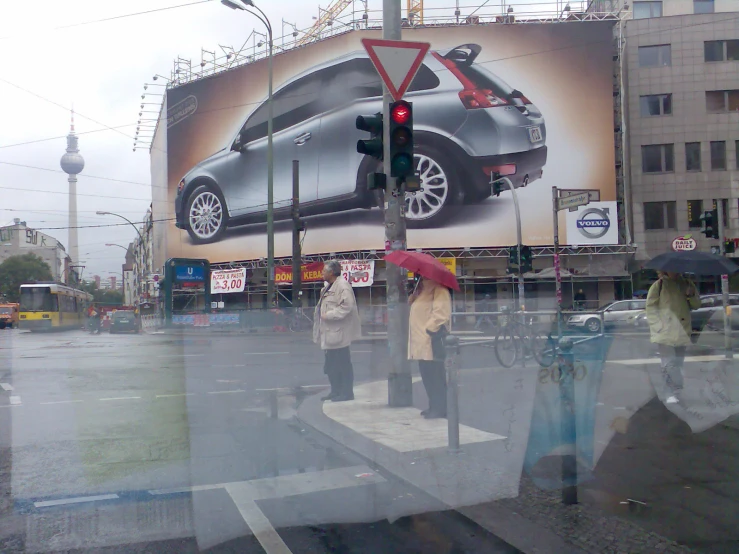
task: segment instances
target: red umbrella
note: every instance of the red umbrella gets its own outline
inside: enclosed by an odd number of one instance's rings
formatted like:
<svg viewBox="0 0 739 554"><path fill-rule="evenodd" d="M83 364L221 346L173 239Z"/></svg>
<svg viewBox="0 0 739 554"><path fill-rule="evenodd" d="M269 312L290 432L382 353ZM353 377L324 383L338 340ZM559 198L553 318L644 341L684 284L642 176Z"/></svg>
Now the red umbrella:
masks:
<svg viewBox="0 0 739 554"><path fill-rule="evenodd" d="M384 260L415 273L419 274L446 287L459 291L460 288L456 278L446 266L432 256L427 254L413 251L407 251L397 250L385 255Z"/></svg>

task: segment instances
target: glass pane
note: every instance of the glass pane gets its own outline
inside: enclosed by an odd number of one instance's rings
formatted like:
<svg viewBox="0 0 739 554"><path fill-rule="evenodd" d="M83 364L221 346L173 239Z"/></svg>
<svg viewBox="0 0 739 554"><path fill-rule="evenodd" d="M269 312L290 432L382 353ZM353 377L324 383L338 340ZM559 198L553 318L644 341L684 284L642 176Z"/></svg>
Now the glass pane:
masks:
<svg viewBox="0 0 739 554"><path fill-rule="evenodd" d="M658 47L659 48L660 56L659 65L664 66L671 66L671 45L663 45Z"/></svg>
<svg viewBox="0 0 739 554"><path fill-rule="evenodd" d="M663 111L661 112L665 115L671 115L672 113L672 96L671 94L667 94L662 96Z"/></svg>
<svg viewBox="0 0 739 554"><path fill-rule="evenodd" d="M639 47L639 67L653 67L659 65L659 46L646 46L644 47Z"/></svg>
<svg viewBox="0 0 739 554"><path fill-rule="evenodd" d="M641 115L645 117L650 116L656 116L661 115L660 108L660 96L654 95L649 96L644 96L640 98L640 107Z"/></svg>
<svg viewBox="0 0 739 554"><path fill-rule="evenodd" d="M648 202L644 204L644 209L645 229L648 230L664 229L664 208L662 202Z"/></svg>
<svg viewBox="0 0 739 554"><path fill-rule="evenodd" d="M686 143L686 171L701 171L700 143Z"/></svg>
<svg viewBox="0 0 739 554"><path fill-rule="evenodd" d="M669 172L674 171L674 147L672 144L663 146L664 152L664 161L665 159L664 171Z"/></svg>
<svg viewBox="0 0 739 554"><path fill-rule="evenodd" d="M739 90L732 90L727 92L728 106L728 111L739 111Z"/></svg>
<svg viewBox="0 0 739 554"><path fill-rule="evenodd" d="M676 202L666 202L665 204L666 220L667 224L665 228L670 229L676 229Z"/></svg>
<svg viewBox="0 0 739 554"><path fill-rule="evenodd" d="M662 172L662 149L660 145L642 146L642 169L644 173L657 172Z"/></svg>
<svg viewBox="0 0 739 554"><path fill-rule="evenodd" d="M739 40L727 40L726 43L726 59L732 61L739 61Z"/></svg>
<svg viewBox="0 0 739 554"><path fill-rule="evenodd" d="M714 0L694 0L694 14L714 13Z"/></svg>
<svg viewBox="0 0 739 554"><path fill-rule="evenodd" d="M706 41L704 44L704 54L706 62L710 62L723 61L723 41Z"/></svg>
<svg viewBox="0 0 739 554"><path fill-rule="evenodd" d="M706 108L707 112L712 113L721 112L725 111L725 95L724 91L706 91Z"/></svg>
<svg viewBox="0 0 739 554"><path fill-rule="evenodd" d="M722 170L726 169L726 143L723 141L714 141L710 143L711 159L711 166L712 170Z"/></svg>
<svg viewBox="0 0 739 554"><path fill-rule="evenodd" d="M418 72L409 87L408 92L410 92L434 89L439 86L440 81L436 73L423 64L420 67ZM373 66L371 67L372 71L376 73Z"/></svg>

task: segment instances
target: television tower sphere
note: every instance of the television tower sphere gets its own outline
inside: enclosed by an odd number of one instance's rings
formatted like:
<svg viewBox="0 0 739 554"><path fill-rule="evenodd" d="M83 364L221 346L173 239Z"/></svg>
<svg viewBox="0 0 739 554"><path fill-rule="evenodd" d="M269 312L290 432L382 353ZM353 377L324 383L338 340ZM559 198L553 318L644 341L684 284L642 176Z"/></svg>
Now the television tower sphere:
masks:
<svg viewBox="0 0 739 554"><path fill-rule="evenodd" d="M62 170L69 175L76 175L82 172L85 164L84 159L79 153L78 142L78 138L75 133L74 128L74 120L72 114L72 122L70 132L67 136L67 148L66 152L62 157L60 162Z"/></svg>

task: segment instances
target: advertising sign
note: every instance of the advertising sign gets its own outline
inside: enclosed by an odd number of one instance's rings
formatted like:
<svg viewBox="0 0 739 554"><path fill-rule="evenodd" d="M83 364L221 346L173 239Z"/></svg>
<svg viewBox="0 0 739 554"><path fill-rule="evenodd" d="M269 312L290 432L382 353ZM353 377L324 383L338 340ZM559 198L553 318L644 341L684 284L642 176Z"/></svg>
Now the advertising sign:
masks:
<svg viewBox="0 0 739 554"><path fill-rule="evenodd" d="M352 286L357 288L362 287L367 287L372 285L374 281L375 260L365 261L354 261L340 260L342 271L342 277L348 281Z"/></svg>
<svg viewBox="0 0 739 554"><path fill-rule="evenodd" d="M692 235L687 235L679 236L675 238L672 242L672 247L673 251L691 251L697 249L697 243Z"/></svg>
<svg viewBox="0 0 739 554"><path fill-rule="evenodd" d="M591 202L585 206L581 206L575 211L566 211L567 235L566 245L613 245L618 244L618 231L617 202Z"/></svg>
<svg viewBox="0 0 739 554"><path fill-rule="evenodd" d="M613 125L612 43L602 38L611 34L613 22L594 21L568 25L528 24L487 26L458 26L404 30L404 40L431 44L403 98L414 105L415 164L422 190L405 195L408 249L483 248L516 244L515 212L510 191L491 196L491 173L506 175L518 189L525 245L552 245L551 188L597 190L605 203L616 201L615 155ZM283 53L274 58L274 211L276 220L289 219L292 190L292 160L299 161L300 208L311 220L302 248L305 255L384 249L383 200L366 187L367 174L377 170L377 160L356 153L356 140L369 138L355 127L356 116L376 114L382 107L382 81L360 41L379 37L381 32L357 30ZM266 258L265 228L267 201L267 61L263 59L167 90L168 121L164 148L152 150L152 166L157 170L160 156L167 156L167 172L152 170L152 195L167 189L167 198L156 201L167 209L157 216L172 221L166 233L166 250L169 257L207 258L211 263ZM616 210L612 207L607 232L595 222L563 229L560 243L599 244L618 242ZM276 225L275 257L290 257L292 242L290 225Z"/></svg>
<svg viewBox="0 0 739 554"><path fill-rule="evenodd" d="M215 270L211 272L211 293L216 294L239 293L244 291L246 282L246 268L225 270Z"/></svg>
<svg viewBox="0 0 739 554"><path fill-rule="evenodd" d="M311 282L322 281L323 262L312 262L314 263L306 264L301 266L302 274L302 282ZM292 266L277 266L275 269L275 282L278 284L288 284L292 283Z"/></svg>
<svg viewBox="0 0 739 554"><path fill-rule="evenodd" d="M205 282L205 272L203 267L199 266L177 266L175 269L175 279L180 282Z"/></svg>

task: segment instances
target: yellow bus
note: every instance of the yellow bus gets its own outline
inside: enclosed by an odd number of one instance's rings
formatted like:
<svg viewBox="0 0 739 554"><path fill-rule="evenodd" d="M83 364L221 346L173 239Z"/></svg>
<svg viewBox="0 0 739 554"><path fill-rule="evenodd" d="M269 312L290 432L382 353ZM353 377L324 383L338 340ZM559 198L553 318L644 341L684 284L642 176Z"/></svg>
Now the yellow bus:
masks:
<svg viewBox="0 0 739 554"><path fill-rule="evenodd" d="M86 292L56 283L21 284L20 293L20 309L19 328L34 331L49 330L80 329L85 326L87 306L93 301L93 296Z"/></svg>

